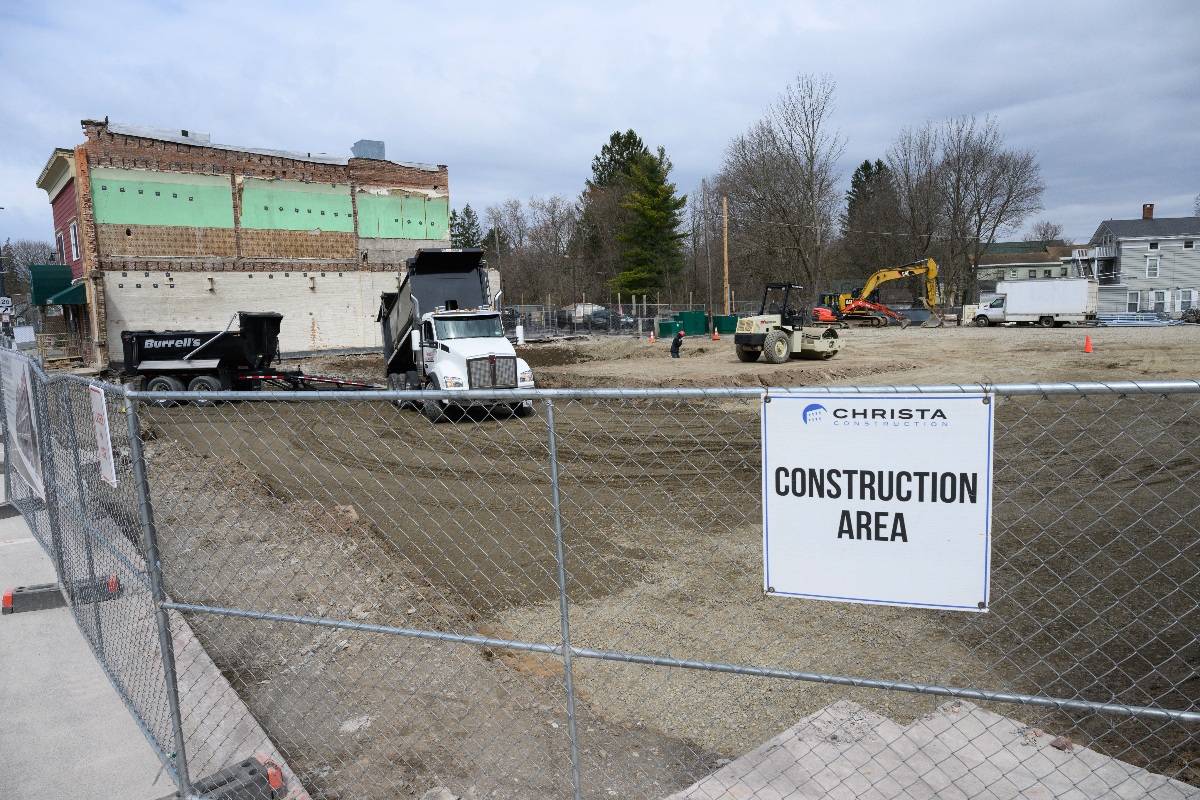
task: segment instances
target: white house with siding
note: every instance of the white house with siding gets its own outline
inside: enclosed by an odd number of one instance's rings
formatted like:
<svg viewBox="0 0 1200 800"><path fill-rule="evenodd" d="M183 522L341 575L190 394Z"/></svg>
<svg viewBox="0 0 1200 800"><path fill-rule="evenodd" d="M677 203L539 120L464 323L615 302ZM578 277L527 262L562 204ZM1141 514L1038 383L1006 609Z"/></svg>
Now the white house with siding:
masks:
<svg viewBox="0 0 1200 800"><path fill-rule="evenodd" d="M1157 312L1177 316L1184 310L1200 305L1200 217L1153 218L1154 204L1144 204L1142 219L1104 221L1098 227L1086 248L1076 248L1072 257L1083 274L1095 276L1099 283L1099 312L1104 313L1131 312Z"/></svg>

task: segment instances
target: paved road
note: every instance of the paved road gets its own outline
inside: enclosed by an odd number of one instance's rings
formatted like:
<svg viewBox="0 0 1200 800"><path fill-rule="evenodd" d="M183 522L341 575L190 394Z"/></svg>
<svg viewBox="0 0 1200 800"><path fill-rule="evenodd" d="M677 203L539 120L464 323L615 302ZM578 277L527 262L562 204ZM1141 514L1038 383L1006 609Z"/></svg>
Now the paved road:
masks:
<svg viewBox="0 0 1200 800"><path fill-rule="evenodd" d="M47 800L69 800L100 797L149 800L170 794L175 788L168 777L159 774L159 761L101 670L66 608L0 616L0 798L37 798ZM0 591L14 586L50 582L55 579L52 565L19 515L0 519ZM0 515L11 510L0 506Z"/></svg>

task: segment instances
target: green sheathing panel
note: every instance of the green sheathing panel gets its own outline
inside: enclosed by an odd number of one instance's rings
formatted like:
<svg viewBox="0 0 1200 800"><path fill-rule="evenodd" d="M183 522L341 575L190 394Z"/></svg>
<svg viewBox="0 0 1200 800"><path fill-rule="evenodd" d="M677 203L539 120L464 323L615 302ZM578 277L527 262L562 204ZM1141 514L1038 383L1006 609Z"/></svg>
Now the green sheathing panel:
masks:
<svg viewBox="0 0 1200 800"><path fill-rule="evenodd" d="M182 173L96 168L90 174L95 221L99 223L218 228L233 228L233 205L229 178Z"/></svg>
<svg viewBox="0 0 1200 800"><path fill-rule="evenodd" d="M353 216L349 186L341 184L315 184L293 181L244 178L241 202L241 227L249 229L280 230L315 230L342 232L353 232Z"/></svg>
<svg viewBox="0 0 1200 800"><path fill-rule="evenodd" d="M359 192L357 196L358 226L358 236L365 238L405 238L403 231L404 195L380 195L368 192Z"/></svg>
<svg viewBox="0 0 1200 800"><path fill-rule="evenodd" d="M436 197L427 199L425 208L426 224L426 239L437 239L448 238L448 197Z"/></svg>
<svg viewBox="0 0 1200 800"><path fill-rule="evenodd" d="M403 220L402 237L412 239L427 239L425 232L426 225L425 200L424 196L405 196L403 206L404 215Z"/></svg>

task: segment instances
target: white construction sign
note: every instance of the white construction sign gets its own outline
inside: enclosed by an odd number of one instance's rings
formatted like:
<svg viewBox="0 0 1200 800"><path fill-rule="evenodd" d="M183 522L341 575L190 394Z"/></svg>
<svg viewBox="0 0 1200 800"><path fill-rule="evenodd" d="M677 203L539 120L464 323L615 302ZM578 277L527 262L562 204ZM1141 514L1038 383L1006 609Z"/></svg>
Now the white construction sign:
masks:
<svg viewBox="0 0 1200 800"><path fill-rule="evenodd" d="M103 389L97 386L89 385L89 392L94 432L97 449L99 469L101 478L107 483L113 487L117 486L117 477L111 439L105 393Z"/></svg>
<svg viewBox="0 0 1200 800"><path fill-rule="evenodd" d="M770 594L845 602L970 611L987 611L989 595L990 539L994 397L984 393L911 394L823 394L778 393L765 395L762 409L763 513L765 590Z"/></svg>

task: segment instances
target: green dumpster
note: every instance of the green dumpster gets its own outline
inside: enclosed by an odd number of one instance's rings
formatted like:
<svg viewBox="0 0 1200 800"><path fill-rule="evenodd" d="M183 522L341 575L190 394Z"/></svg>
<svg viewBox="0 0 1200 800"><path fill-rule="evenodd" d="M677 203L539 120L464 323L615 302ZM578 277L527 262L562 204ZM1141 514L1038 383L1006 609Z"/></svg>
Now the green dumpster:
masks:
<svg viewBox="0 0 1200 800"><path fill-rule="evenodd" d="M714 315L713 320L714 326L719 334L731 334L735 332L738 319L737 315Z"/></svg>
<svg viewBox="0 0 1200 800"><path fill-rule="evenodd" d="M698 335L706 333L708 329L706 315L704 311L683 311L675 315L677 320L682 326L682 330L688 335Z"/></svg>
<svg viewBox="0 0 1200 800"><path fill-rule="evenodd" d="M658 323L658 338L663 339L668 339L674 336L681 328L680 322L672 320L660 320Z"/></svg>

